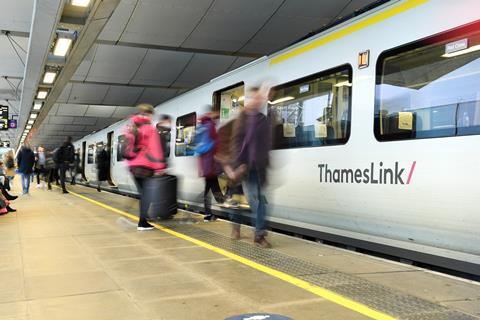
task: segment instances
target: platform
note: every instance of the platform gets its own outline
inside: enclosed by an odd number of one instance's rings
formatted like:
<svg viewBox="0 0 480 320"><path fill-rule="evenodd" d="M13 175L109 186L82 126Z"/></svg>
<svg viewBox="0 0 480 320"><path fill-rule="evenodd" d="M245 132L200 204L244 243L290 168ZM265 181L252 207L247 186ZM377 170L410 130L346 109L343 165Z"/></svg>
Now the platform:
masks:
<svg viewBox="0 0 480 320"><path fill-rule="evenodd" d="M258 312L281 314L296 319L480 319L480 284L425 270L275 233L269 235L274 249L259 249L251 243L251 229L244 227L242 241L229 240L230 222L220 220L212 223L203 223L200 216L181 211L174 220L158 224L159 231L136 232L133 214L137 212L137 200L80 186L68 187L73 192L64 196L58 189L50 191L36 189L34 184L30 195L21 197L12 204L19 212L0 217L0 319L49 319L152 319L222 319L239 314Z"/></svg>

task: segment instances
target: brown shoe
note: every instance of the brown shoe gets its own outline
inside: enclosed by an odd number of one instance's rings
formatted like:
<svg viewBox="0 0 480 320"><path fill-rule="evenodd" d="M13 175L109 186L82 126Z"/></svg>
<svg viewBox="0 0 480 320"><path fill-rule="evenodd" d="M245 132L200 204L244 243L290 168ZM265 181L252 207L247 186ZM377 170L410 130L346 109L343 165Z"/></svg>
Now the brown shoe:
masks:
<svg viewBox="0 0 480 320"><path fill-rule="evenodd" d="M265 249L271 248L272 247L270 243L266 240L264 236L256 236L254 240L254 243L255 245Z"/></svg>

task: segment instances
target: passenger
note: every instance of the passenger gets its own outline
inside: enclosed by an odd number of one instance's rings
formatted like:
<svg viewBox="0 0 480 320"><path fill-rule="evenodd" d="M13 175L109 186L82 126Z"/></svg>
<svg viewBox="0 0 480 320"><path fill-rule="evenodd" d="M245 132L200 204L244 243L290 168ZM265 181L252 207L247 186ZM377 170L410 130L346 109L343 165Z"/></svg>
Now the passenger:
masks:
<svg viewBox="0 0 480 320"><path fill-rule="evenodd" d="M215 121L219 118L218 113L212 112L208 112L199 119L199 125L196 132L196 144L195 153L198 157L199 163L199 172L200 176L204 177L205 183L203 196L204 200L205 214L204 221L208 222L216 220L216 216L211 212L211 203L209 195L210 190L211 190L217 202L223 203L224 199L218 180L218 175L220 174L221 170L220 164L215 160L215 154L217 150L217 134Z"/></svg>
<svg viewBox="0 0 480 320"><path fill-rule="evenodd" d="M138 190L141 196L140 201L140 205L139 220L137 230L142 231L151 230L154 228L147 220L149 207L150 203L142 196L144 183L154 175L163 174L166 167L164 156L161 146L159 135L156 129L152 124L152 120L154 109L152 105L148 104L140 104L137 107L140 113L132 117L129 125L126 129L125 136L128 142L124 156L128 160L128 165L133 176Z"/></svg>
<svg viewBox="0 0 480 320"><path fill-rule="evenodd" d="M76 176L82 172L80 165L80 151L77 149L75 153L75 155L73 167L71 171L71 175L72 179L71 181L71 185L75 185L76 183Z"/></svg>
<svg viewBox="0 0 480 320"><path fill-rule="evenodd" d="M46 175L45 165L46 159L44 149L43 147L38 147L37 152L35 165L37 182L37 188L44 188L46 187L45 180L44 182ZM43 180L41 181L40 177L41 178L42 176Z"/></svg>
<svg viewBox="0 0 480 320"><path fill-rule="evenodd" d="M7 190L11 190L11 185L13 181L15 174L15 161L14 157L13 152L14 151L10 150L4 155L4 159L5 169L6 167L5 173L7 180L5 183L5 187Z"/></svg>
<svg viewBox="0 0 480 320"><path fill-rule="evenodd" d="M171 128L171 117L165 114L160 116L160 120L156 125L158 133L159 133L160 137L161 144L164 155L165 161L170 155L170 150Z"/></svg>
<svg viewBox="0 0 480 320"><path fill-rule="evenodd" d="M23 195L29 195L30 178L32 174L35 160L35 156L28 143L24 143L20 151L17 156L17 160L18 170L21 175Z"/></svg>
<svg viewBox="0 0 480 320"><path fill-rule="evenodd" d="M235 157L235 170L227 174L234 180L243 179L243 190L245 191L255 222L255 232L254 243L264 248L271 248L270 244L266 239L266 200L262 190L266 181L267 167L269 163L269 152L271 144L271 130L268 119L261 111L268 99L269 89L263 86L260 88L256 87L248 89L248 96L244 109L240 114L234 126L232 146ZM233 224L232 236L235 240L240 238L240 224Z"/></svg>
<svg viewBox="0 0 480 320"><path fill-rule="evenodd" d="M10 195L7 191L5 187L5 183L8 183L8 180L5 174L5 169L4 165L2 161L0 161L0 190L1 192L0 199L11 201L12 200L16 200L17 196ZM9 212L15 212L16 210L10 207L8 203L7 203L5 207L8 213ZM0 208L1 206L1 200L0 202Z"/></svg>
<svg viewBox="0 0 480 320"><path fill-rule="evenodd" d="M55 161L54 160L54 156L58 150L59 149L57 149L52 152L46 152L46 163L45 165L46 175L48 190L52 190L51 184L58 174L58 167Z"/></svg>
<svg viewBox="0 0 480 320"><path fill-rule="evenodd" d="M108 152L106 151L104 146L100 146L102 147L99 147L99 151L97 154L96 165L97 163L97 183L98 181L97 190L99 192L101 192L100 186L102 181L107 181L108 179L108 173L110 166L110 158Z"/></svg>
<svg viewBox="0 0 480 320"><path fill-rule="evenodd" d="M66 172L74 161L74 156L75 150L73 144L71 143L72 139L70 136L68 136L61 147L59 148L57 157L59 165L60 173L60 179L62 190L64 194L68 194L65 184L66 176Z"/></svg>

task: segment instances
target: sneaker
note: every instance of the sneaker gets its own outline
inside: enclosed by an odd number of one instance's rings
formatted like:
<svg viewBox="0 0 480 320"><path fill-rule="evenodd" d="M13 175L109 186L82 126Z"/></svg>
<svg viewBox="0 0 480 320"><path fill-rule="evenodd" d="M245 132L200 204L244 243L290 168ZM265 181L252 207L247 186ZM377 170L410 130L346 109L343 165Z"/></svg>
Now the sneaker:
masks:
<svg viewBox="0 0 480 320"><path fill-rule="evenodd" d="M218 218L214 215L212 214L208 214L204 217L203 221L204 219L204 222L212 222L216 220Z"/></svg>
<svg viewBox="0 0 480 320"><path fill-rule="evenodd" d="M155 229L155 227L149 224L146 226L139 226L137 227L137 231L147 231Z"/></svg>
<svg viewBox="0 0 480 320"><path fill-rule="evenodd" d="M41 188L41 186L42 185L38 184L36 186L37 190L39 188Z"/></svg>
<svg viewBox="0 0 480 320"><path fill-rule="evenodd" d="M254 244L259 247L267 249L272 247L270 243L266 240L264 236L256 236L254 240Z"/></svg>
<svg viewBox="0 0 480 320"><path fill-rule="evenodd" d="M12 208L9 206L6 207L6 208L8 212L16 212L17 210Z"/></svg>
<svg viewBox="0 0 480 320"><path fill-rule="evenodd" d="M63 190L62 194L63 193L64 194L68 194L69 192L67 190Z"/></svg>
<svg viewBox="0 0 480 320"><path fill-rule="evenodd" d="M223 207L224 206L228 208L237 208L239 207L239 203L235 200L231 198L226 199L223 203Z"/></svg>

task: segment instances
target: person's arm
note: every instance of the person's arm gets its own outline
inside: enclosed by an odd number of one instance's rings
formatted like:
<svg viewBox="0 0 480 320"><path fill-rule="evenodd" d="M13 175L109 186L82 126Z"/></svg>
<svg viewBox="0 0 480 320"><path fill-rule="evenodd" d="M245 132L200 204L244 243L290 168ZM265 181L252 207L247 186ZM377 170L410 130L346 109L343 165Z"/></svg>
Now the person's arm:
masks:
<svg viewBox="0 0 480 320"><path fill-rule="evenodd" d="M22 152L19 152L17 156L17 166L20 167L22 159Z"/></svg>

